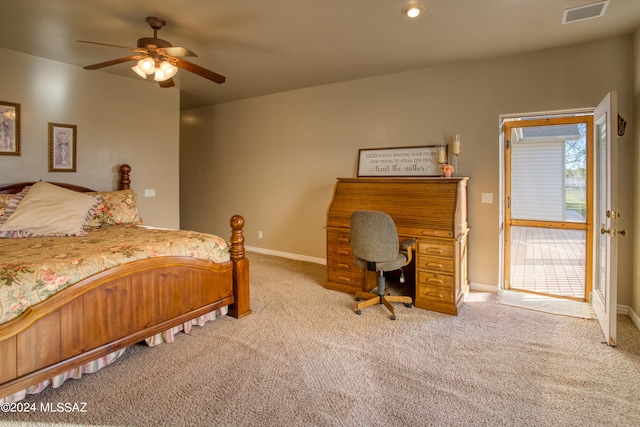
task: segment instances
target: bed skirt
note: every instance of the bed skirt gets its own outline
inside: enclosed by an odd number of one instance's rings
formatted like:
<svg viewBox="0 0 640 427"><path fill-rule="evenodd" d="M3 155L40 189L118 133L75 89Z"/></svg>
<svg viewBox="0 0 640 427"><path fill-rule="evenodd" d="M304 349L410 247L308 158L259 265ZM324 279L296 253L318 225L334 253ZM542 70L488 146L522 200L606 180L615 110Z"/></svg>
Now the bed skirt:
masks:
<svg viewBox="0 0 640 427"><path fill-rule="evenodd" d="M85 374L89 374L94 373L114 362L126 353L127 347L116 351L80 366L72 369L13 394L0 399L0 403L14 403L22 400L29 394L37 394L46 389L50 384L53 389L59 387L68 379L79 379ZM189 321L147 338L144 341L151 347L164 343L169 343L173 342L177 333L182 332L189 334L193 326L203 326L206 322L214 320L227 314L229 306L225 306L210 312Z"/></svg>

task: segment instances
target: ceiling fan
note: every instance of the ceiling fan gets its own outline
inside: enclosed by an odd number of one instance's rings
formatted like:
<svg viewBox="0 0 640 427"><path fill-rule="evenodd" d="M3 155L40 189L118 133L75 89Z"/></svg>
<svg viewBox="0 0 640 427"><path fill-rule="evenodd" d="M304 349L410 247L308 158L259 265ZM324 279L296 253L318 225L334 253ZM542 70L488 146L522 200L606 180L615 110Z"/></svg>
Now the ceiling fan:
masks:
<svg viewBox="0 0 640 427"><path fill-rule="evenodd" d="M153 37L145 37L138 39L136 48L79 40L79 42L127 49L137 53L132 55L104 62L83 67L88 70L94 70L130 61L137 60L137 64L131 69L145 79L149 75L154 75L154 80L159 82L160 87L173 87L175 84L172 78L177 72L179 68L183 69L220 84L225 82L225 77L181 58L185 56L198 57L195 53L185 47L174 46L166 40L157 38L157 32L167 24L164 19L156 17L147 17L146 21L154 31Z"/></svg>

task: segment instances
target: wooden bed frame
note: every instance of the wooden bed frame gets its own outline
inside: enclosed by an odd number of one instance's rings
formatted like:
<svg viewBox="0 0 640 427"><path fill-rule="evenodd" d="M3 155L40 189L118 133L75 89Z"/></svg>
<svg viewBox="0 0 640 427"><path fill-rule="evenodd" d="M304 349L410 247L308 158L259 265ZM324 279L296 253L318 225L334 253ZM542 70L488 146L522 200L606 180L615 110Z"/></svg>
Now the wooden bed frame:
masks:
<svg viewBox="0 0 640 427"><path fill-rule="evenodd" d="M244 253L243 218L237 214L231 218L230 261L220 264L188 257L161 257L131 262L94 275L29 308L20 316L0 326L0 399L60 374L229 304L228 314L238 319L250 313L249 280L249 262ZM130 189L130 168L123 164L120 168L119 189ZM0 186L0 194L17 193L31 182ZM87 188L70 184L54 183L80 192L93 191Z"/></svg>

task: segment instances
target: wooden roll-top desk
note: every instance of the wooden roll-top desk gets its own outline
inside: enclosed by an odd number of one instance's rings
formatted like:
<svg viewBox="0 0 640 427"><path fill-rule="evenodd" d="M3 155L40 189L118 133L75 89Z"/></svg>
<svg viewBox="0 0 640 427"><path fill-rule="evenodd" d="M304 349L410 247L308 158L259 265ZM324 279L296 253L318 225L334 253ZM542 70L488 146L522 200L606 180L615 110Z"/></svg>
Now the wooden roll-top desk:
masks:
<svg viewBox="0 0 640 427"><path fill-rule="evenodd" d="M415 307L457 315L469 288L467 269L467 242L468 234L466 189L468 178L339 178L335 185L333 197L327 211L327 258L328 278L325 288L351 293L367 288L367 274L354 263L349 234L351 212L358 210L376 210L388 213L395 221L400 241L412 238L417 240L414 256L415 264Z"/></svg>

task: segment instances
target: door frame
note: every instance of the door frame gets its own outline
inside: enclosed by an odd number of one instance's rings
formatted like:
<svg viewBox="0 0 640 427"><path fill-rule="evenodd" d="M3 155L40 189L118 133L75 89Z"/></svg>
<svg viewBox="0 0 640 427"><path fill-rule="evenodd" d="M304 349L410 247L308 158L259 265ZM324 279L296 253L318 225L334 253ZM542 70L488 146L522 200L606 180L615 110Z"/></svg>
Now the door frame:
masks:
<svg viewBox="0 0 640 427"><path fill-rule="evenodd" d="M594 203L594 159L593 110L587 111L555 113L546 113L537 115L501 117L502 133L501 131L503 170L502 179L502 209L503 237L501 242L502 262L502 289L511 289L510 278L511 256L510 252L511 240L511 225L542 227L553 224L559 229L577 229L586 231L584 301L589 301L592 289L593 259L593 251L594 237L593 233ZM534 220L511 220L511 149L511 132L513 128L540 126L562 125L563 124L584 124L586 128L586 186L586 217L584 223L566 222L554 222ZM527 117L527 120L509 120L516 117Z"/></svg>

